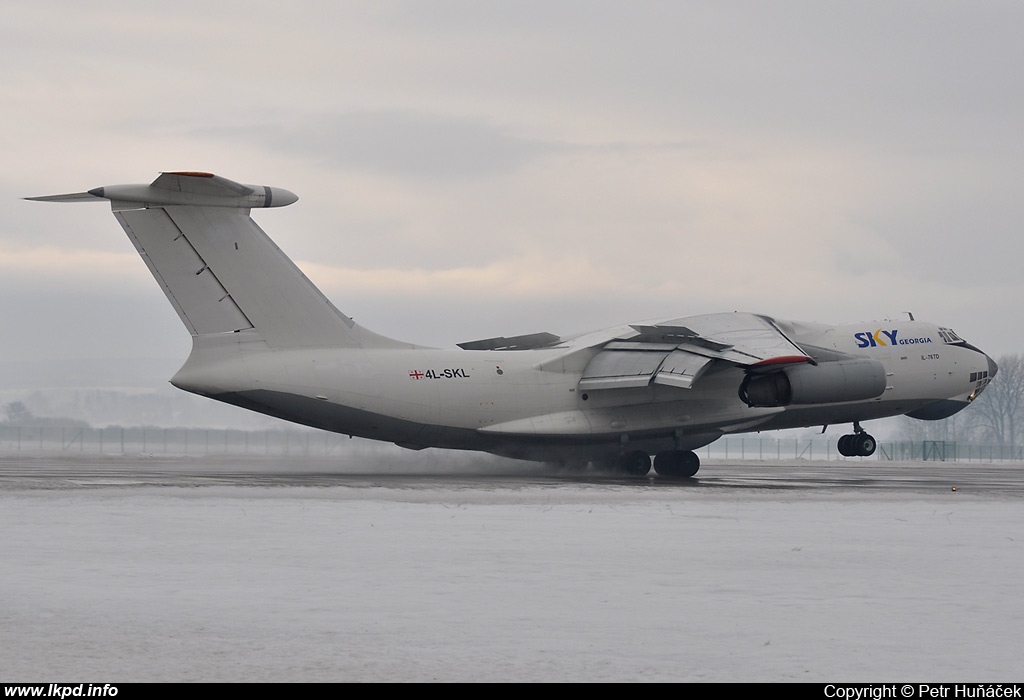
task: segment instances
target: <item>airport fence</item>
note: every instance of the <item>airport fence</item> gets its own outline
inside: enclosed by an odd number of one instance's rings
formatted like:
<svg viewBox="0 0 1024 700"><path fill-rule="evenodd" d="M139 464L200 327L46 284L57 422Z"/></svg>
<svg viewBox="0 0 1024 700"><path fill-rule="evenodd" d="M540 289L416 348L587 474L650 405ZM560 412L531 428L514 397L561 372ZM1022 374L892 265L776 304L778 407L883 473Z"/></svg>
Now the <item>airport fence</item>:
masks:
<svg viewBox="0 0 1024 700"><path fill-rule="evenodd" d="M350 439L346 436L321 431L289 430L254 430L135 427L84 428L80 427L32 427L0 426L0 452L38 451L43 452L78 452L100 454L132 454L203 455L331 456L349 448Z"/></svg>
<svg viewBox="0 0 1024 700"><path fill-rule="evenodd" d="M142 427L54 427L0 426L0 453L31 452L76 452L96 454L150 454L195 456L226 455L329 457L347 454L356 449L372 449L382 444L359 440L350 440L347 436L315 430L251 430ZM822 437L814 438L741 437L732 436L723 438L696 451L702 459L778 461L804 460L811 461L839 461L850 459L839 454L835 439ZM879 443L873 459L884 461L934 461L981 462L1024 461L1024 448L950 441L887 441Z"/></svg>
<svg viewBox="0 0 1024 700"><path fill-rule="evenodd" d="M845 457L838 453L837 440L822 438L761 438L725 437L697 451L702 458L713 459L749 459L766 461L801 460L841 461L848 459L863 459ZM1024 447L1006 446L949 441L918 440L914 441L880 441L872 458L881 461L934 461L981 462L1024 461Z"/></svg>

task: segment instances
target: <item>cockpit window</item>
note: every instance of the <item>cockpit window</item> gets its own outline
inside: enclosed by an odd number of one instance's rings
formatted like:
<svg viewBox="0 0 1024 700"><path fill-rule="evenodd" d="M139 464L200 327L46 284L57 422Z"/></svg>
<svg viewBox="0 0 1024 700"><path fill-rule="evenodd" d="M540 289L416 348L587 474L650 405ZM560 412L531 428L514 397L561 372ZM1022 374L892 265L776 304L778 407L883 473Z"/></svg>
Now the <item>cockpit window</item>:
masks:
<svg viewBox="0 0 1024 700"><path fill-rule="evenodd" d="M944 328L939 328L938 333L945 344L955 344L964 343L965 341L956 334L952 329Z"/></svg>

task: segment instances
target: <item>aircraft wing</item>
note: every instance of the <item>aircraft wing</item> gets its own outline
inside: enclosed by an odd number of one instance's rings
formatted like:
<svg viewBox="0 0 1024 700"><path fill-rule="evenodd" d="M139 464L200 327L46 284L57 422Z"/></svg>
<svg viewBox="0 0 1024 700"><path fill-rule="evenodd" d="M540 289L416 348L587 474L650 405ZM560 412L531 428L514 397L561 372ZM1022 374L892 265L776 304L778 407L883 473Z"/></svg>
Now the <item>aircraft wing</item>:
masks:
<svg viewBox="0 0 1024 700"><path fill-rule="evenodd" d="M674 319L649 325L631 325L630 331L604 344L583 370L580 389L588 390L644 387L652 383L688 389L716 362L724 362L757 370L788 364L814 362L808 354L785 335L769 317L737 312Z"/></svg>

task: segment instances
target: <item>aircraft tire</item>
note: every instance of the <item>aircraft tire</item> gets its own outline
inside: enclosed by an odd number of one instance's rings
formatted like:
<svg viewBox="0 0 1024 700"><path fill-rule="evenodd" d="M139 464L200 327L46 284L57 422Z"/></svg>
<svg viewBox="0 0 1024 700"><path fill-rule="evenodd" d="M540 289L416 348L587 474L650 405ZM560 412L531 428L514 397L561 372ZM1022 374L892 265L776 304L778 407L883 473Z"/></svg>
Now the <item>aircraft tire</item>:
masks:
<svg viewBox="0 0 1024 700"><path fill-rule="evenodd" d="M847 457L855 456L855 454L851 448L851 439L856 436L847 434L840 437L838 441L838 451L842 456Z"/></svg>
<svg viewBox="0 0 1024 700"><path fill-rule="evenodd" d="M660 476L691 477L695 475L699 469L700 465L699 457L693 451L673 451L657 454L654 465L655 470Z"/></svg>
<svg viewBox="0 0 1024 700"><path fill-rule="evenodd" d="M646 476L649 472L651 468L651 461L650 457L646 452L640 451L633 451L623 455L621 461L621 466L624 472L632 476Z"/></svg>
<svg viewBox="0 0 1024 700"><path fill-rule="evenodd" d="M877 445L875 438L869 434L865 433L861 433L854 436L851 442L853 447L856 452L857 456L865 457L870 456L875 452Z"/></svg>
<svg viewBox="0 0 1024 700"><path fill-rule="evenodd" d="M848 457L865 457L873 455L876 450L877 443L874 437L864 431L860 433L844 435L838 440L838 449L841 455Z"/></svg>

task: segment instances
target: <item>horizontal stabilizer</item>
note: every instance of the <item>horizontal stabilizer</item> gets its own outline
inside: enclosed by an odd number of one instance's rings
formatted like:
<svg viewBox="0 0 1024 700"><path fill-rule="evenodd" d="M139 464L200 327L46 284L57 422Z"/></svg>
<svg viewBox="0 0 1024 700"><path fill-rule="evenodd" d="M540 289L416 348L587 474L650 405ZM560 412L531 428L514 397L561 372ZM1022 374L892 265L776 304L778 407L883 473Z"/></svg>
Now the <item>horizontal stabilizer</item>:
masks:
<svg viewBox="0 0 1024 700"><path fill-rule="evenodd" d="M80 202L95 201L103 198L88 192L75 193L52 195L45 196L27 197L26 200L34 201L53 202Z"/></svg>
<svg viewBox="0 0 1024 700"><path fill-rule="evenodd" d="M257 185L245 185L213 174L200 172L164 172L149 185L118 185L98 187L83 193L32 197L26 198L35 201L58 202L78 202L108 199L115 210L174 205L233 208L238 209L266 208L288 206L299 199L295 194L282 188Z"/></svg>

